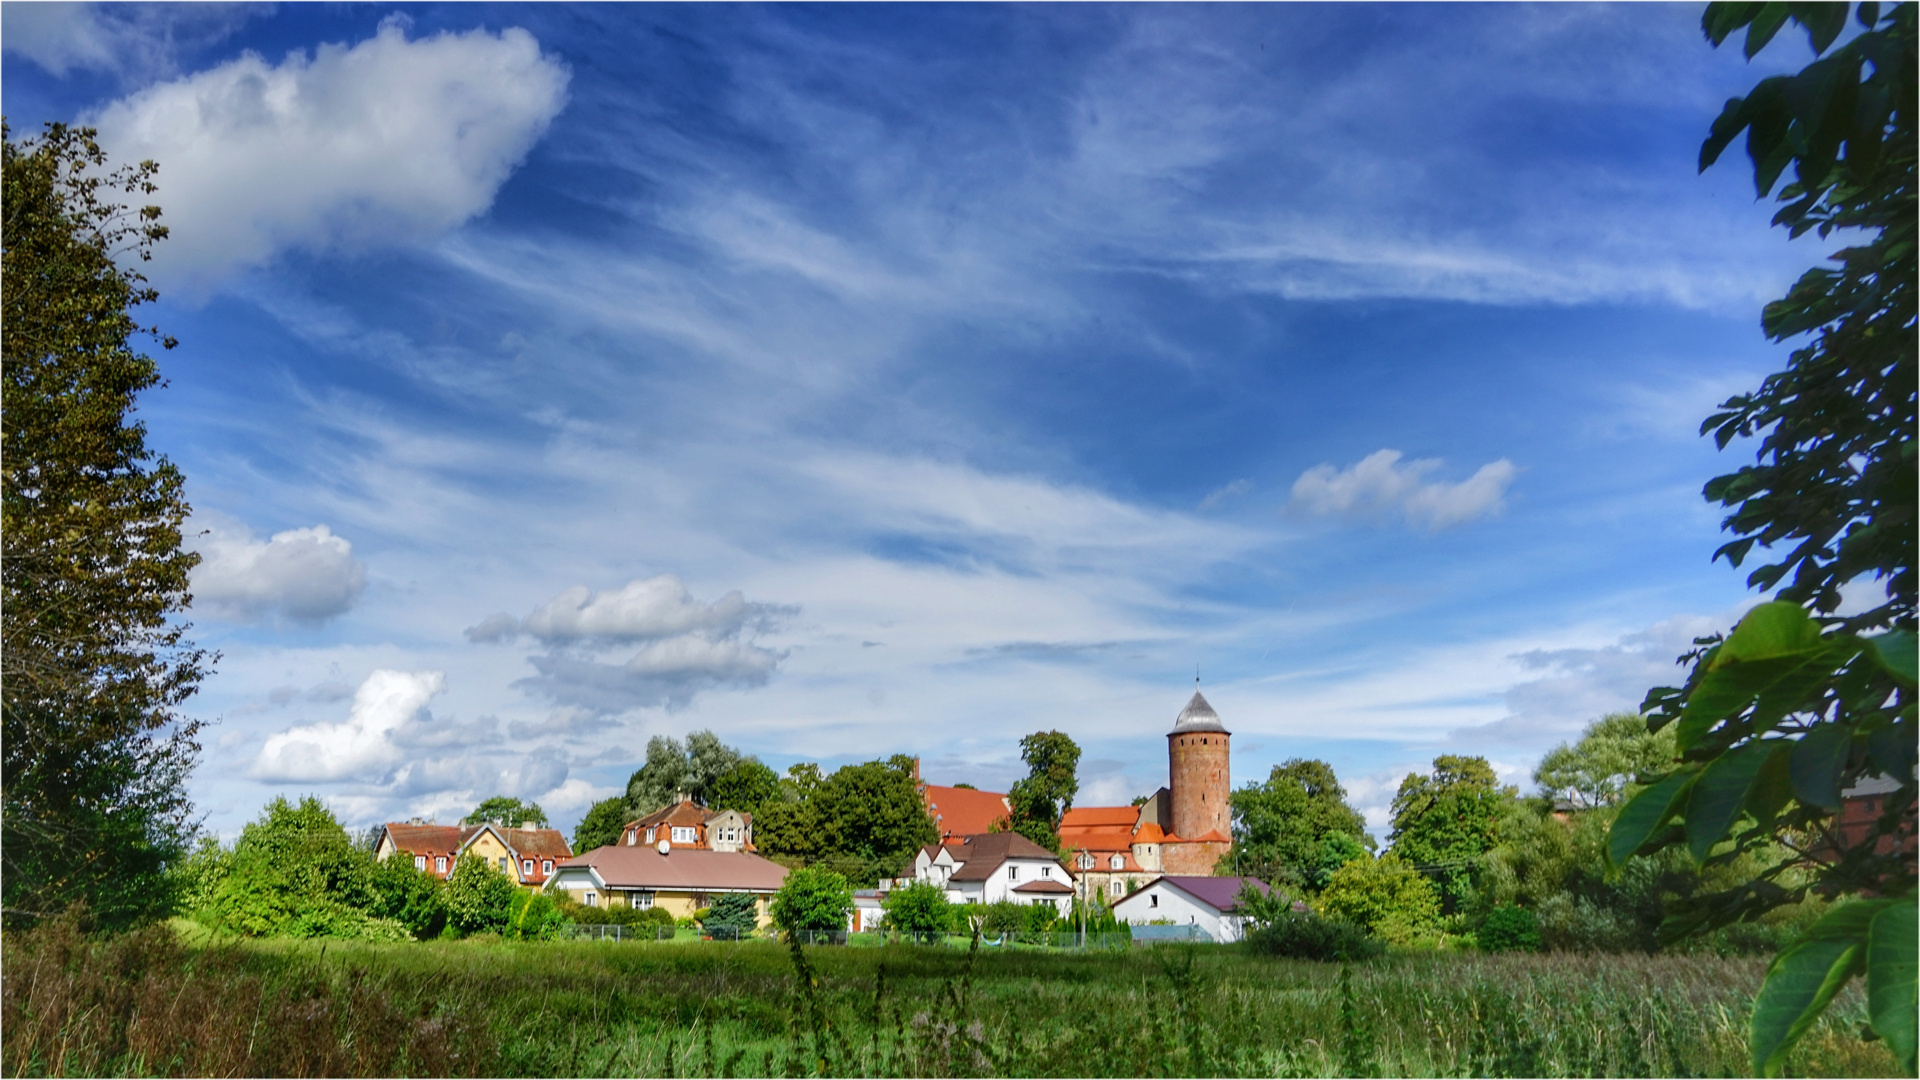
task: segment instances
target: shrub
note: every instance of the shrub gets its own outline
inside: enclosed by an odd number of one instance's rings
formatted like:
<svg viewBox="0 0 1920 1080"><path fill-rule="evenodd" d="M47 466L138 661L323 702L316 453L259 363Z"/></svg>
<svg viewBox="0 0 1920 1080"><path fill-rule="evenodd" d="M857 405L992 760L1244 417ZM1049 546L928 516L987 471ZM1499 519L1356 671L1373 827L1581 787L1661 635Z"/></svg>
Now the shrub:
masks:
<svg viewBox="0 0 1920 1080"><path fill-rule="evenodd" d="M464 857L459 859L448 881L447 902L449 923L462 934L503 931L507 925L510 906L521 891L510 879L484 858Z"/></svg>
<svg viewBox="0 0 1920 1080"><path fill-rule="evenodd" d="M1246 939L1253 950L1270 955L1321 961L1351 961L1367 959L1384 951L1384 943L1353 923L1305 912L1287 911L1251 931Z"/></svg>
<svg viewBox="0 0 1920 1080"><path fill-rule="evenodd" d="M750 934L758 925L757 901L754 895L747 893L726 893L715 897L711 905L700 918L702 931L718 939L735 939Z"/></svg>
<svg viewBox="0 0 1920 1080"><path fill-rule="evenodd" d="M1539 951L1542 944L1539 922L1534 912L1529 909L1512 905L1498 905L1490 911L1476 936L1479 947L1487 951Z"/></svg>
<svg viewBox="0 0 1920 1080"><path fill-rule="evenodd" d="M526 940L547 940L554 937L567 920L549 895L516 889L516 894L509 902L506 921L501 931L505 937Z"/></svg>
<svg viewBox="0 0 1920 1080"><path fill-rule="evenodd" d="M1321 914L1333 919L1348 921L1393 944L1405 945L1439 938L1440 901L1438 892L1426 878L1391 852L1377 860L1365 857L1352 860L1332 873L1316 905Z"/></svg>
<svg viewBox="0 0 1920 1080"><path fill-rule="evenodd" d="M843 930L853 906L852 889L845 876L814 865L791 873L772 902L771 913L775 924L784 932Z"/></svg>
<svg viewBox="0 0 1920 1080"><path fill-rule="evenodd" d="M1003 901L992 904L980 906L975 910L982 920L982 933L995 936L1020 932L1026 928L1027 908L1010 901Z"/></svg>
<svg viewBox="0 0 1920 1080"><path fill-rule="evenodd" d="M947 931L953 924L954 910L942 888L927 882L916 882L903 888L894 889L888 893L883 903L886 928L911 933L935 933Z"/></svg>

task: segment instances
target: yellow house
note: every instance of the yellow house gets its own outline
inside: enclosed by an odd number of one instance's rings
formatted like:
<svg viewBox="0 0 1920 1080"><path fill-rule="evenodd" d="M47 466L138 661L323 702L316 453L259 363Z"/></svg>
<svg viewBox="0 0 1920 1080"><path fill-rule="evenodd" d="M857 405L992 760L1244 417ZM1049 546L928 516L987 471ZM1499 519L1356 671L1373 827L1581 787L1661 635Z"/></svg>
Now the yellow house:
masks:
<svg viewBox="0 0 1920 1080"><path fill-rule="evenodd" d="M558 864L548 887L586 906L659 908L678 918L690 916L723 893L748 893L755 896L758 925L765 926L769 920L768 904L786 880L788 869L755 854L674 847L667 841L651 846L618 844L602 847Z"/></svg>

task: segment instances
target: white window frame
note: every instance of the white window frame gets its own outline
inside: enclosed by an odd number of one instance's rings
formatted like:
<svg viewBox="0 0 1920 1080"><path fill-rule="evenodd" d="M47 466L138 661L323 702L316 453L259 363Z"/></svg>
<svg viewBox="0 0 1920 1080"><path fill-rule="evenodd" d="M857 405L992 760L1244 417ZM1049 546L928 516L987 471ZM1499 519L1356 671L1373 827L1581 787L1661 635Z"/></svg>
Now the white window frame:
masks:
<svg viewBox="0 0 1920 1080"><path fill-rule="evenodd" d="M1041 877L1050 879L1052 866L1048 865L1043 865L1041 868Z"/></svg>
<svg viewBox="0 0 1920 1080"><path fill-rule="evenodd" d="M541 866L541 872L543 876L550 876L553 871L553 860L543 860Z"/></svg>
<svg viewBox="0 0 1920 1080"><path fill-rule="evenodd" d="M424 871L426 868L427 860L425 855L414 855L414 863L416 871Z"/></svg>
<svg viewBox="0 0 1920 1080"><path fill-rule="evenodd" d="M501 855L498 859L498 869L504 873L509 871L509 857Z"/></svg>
<svg viewBox="0 0 1920 1080"><path fill-rule="evenodd" d="M588 907L597 907L597 901L596 894L589 890L584 893L584 904Z"/></svg>
<svg viewBox="0 0 1920 1080"><path fill-rule="evenodd" d="M649 891L629 892L629 903L631 907L641 910L649 910L655 906L655 892Z"/></svg>
<svg viewBox="0 0 1920 1080"><path fill-rule="evenodd" d="M1124 856L1116 854L1110 857L1110 869L1116 871L1124 869Z"/></svg>
<svg viewBox="0 0 1920 1080"><path fill-rule="evenodd" d="M697 829L690 827L671 827L671 843L697 843Z"/></svg>
<svg viewBox="0 0 1920 1080"><path fill-rule="evenodd" d="M446 856L436 856L435 862L436 872L442 874L447 873L447 865L448 861Z"/></svg>
<svg viewBox="0 0 1920 1080"><path fill-rule="evenodd" d="M1123 895L1124 889L1124 882L1116 878L1111 881L1109 890L1111 895L1117 897Z"/></svg>
<svg viewBox="0 0 1920 1080"><path fill-rule="evenodd" d="M526 877L531 877L534 873L534 860L530 859L522 859L522 874Z"/></svg>
<svg viewBox="0 0 1920 1080"><path fill-rule="evenodd" d="M1007 880L1010 882L1019 880L1019 868L1017 864L1009 864L1007 872Z"/></svg>

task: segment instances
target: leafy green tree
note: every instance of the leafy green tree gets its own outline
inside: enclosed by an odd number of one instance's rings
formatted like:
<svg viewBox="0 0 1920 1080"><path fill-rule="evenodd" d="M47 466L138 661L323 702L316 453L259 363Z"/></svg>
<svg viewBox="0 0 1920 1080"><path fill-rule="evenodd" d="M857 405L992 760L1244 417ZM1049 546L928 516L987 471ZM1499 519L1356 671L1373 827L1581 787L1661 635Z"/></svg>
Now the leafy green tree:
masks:
<svg viewBox="0 0 1920 1080"><path fill-rule="evenodd" d="M1915 16L1913 4L1860 3L1854 10L1862 32L1836 47L1851 11L1844 3L1715 3L1707 7L1702 28L1716 47L1743 27L1751 58L1791 20L1805 29L1818 59L1795 75L1769 78L1726 105L1701 150L1703 171L1743 132L1759 198L1779 193L1776 226L1858 239L1762 310L1761 329L1773 341L1805 341L1757 391L1731 398L1701 425L1723 449L1735 438L1760 437L1756 463L1708 482L1704 496L1733 510L1722 524L1734 536L1715 553L1737 567L1757 548L1785 553L1749 574L1750 586L1777 591L1725 636L1699 639L1685 687L1654 689L1642 706L1654 731L1673 725L1681 764L1627 803L1613 826L1608 853L1615 860L1680 847L1704 865L1728 865L1792 837L1828 837L1825 844L1797 844L1749 880L1676 909L1662 933L1672 939L1754 917L1807 896L1871 892L1876 898L1839 905L1774 961L1755 1004L1750 1042L1756 1070L1774 1074L1846 980L1866 972L1870 1025L1911 1073L1916 1069L1915 941L1920 928L1913 860L1882 840L1913 828L1916 788L1915 700L1916 376ZM1896 781L1881 817L1853 844L1831 829L1845 789L1874 774ZM1838 614L1847 588L1858 594L1875 581L1885 599L1850 617Z"/></svg>
<svg viewBox="0 0 1920 1080"><path fill-rule="evenodd" d="M716 810L734 810L757 817L762 806L781 797L780 778L773 770L756 759L744 757L731 768L715 777L707 791L707 805Z"/></svg>
<svg viewBox="0 0 1920 1080"><path fill-rule="evenodd" d="M137 335L159 336L134 320L133 309L158 297L135 268L167 232L154 205L131 211L119 198L151 195L158 166L150 162L109 172L92 130L49 123L43 136L16 144L4 124L4 237L0 241L0 375L3 379L4 498L0 498L0 873L0 902L7 925L21 925L84 900L97 925L123 927L167 914L174 905L168 866L184 856L193 834L185 784L197 753L197 722L179 712L212 661L185 638L188 576L199 557L181 548L181 526L188 513L179 470L146 447L144 425L130 418L138 394L163 384L156 363L134 347Z"/></svg>
<svg viewBox="0 0 1920 1080"><path fill-rule="evenodd" d="M887 928L910 933L936 933L950 930L953 919L953 910L944 890L930 882L915 882L907 886L890 890L883 903Z"/></svg>
<svg viewBox="0 0 1920 1080"><path fill-rule="evenodd" d="M507 902L504 919L500 929L503 937L520 940L552 940L569 921L559 909L555 899L550 895L516 888L513 895Z"/></svg>
<svg viewBox="0 0 1920 1080"><path fill-rule="evenodd" d="M1022 758L1029 767L1029 775L1015 782L1008 794L1012 820L1012 829L1050 851L1059 850L1058 827L1078 791L1077 767L1081 750L1070 737L1060 731L1045 731L1028 735L1021 740Z"/></svg>
<svg viewBox="0 0 1920 1080"><path fill-rule="evenodd" d="M701 923L703 931L717 939L739 939L749 934L758 927L758 901L752 893L723 893L714 899Z"/></svg>
<svg viewBox="0 0 1920 1080"><path fill-rule="evenodd" d="M712 805L712 787L717 779L733 770L745 757L737 749L726 746L713 731L695 731L684 742L668 736L656 736L648 740L646 762L630 776L627 793L629 808L634 817L644 816L670 804L677 797L684 796L706 805Z"/></svg>
<svg viewBox="0 0 1920 1080"><path fill-rule="evenodd" d="M1409 773L1402 783L1392 804L1391 849L1407 864L1436 868L1442 899L1449 911L1466 901L1471 893L1474 863L1499 841L1499 825L1517 797L1517 788L1501 786L1485 758L1442 754L1434 759L1432 776Z"/></svg>
<svg viewBox="0 0 1920 1080"><path fill-rule="evenodd" d="M534 802L523 803L518 799L505 796L494 796L484 801L462 820L467 824L481 824L489 822L498 822L507 827L517 828L524 822L531 822L535 827L548 828L548 819L540 806Z"/></svg>
<svg viewBox="0 0 1920 1080"><path fill-rule="evenodd" d="M853 906L852 887L844 876L824 868L810 866L791 872L771 903L770 912L776 926L790 934L800 931L829 931L845 929Z"/></svg>
<svg viewBox="0 0 1920 1080"><path fill-rule="evenodd" d="M1489 951L1540 951L1542 942L1538 920L1534 912L1527 908L1510 905L1501 905L1490 911L1476 935L1480 948Z"/></svg>
<svg viewBox="0 0 1920 1080"><path fill-rule="evenodd" d="M354 842L319 800L308 795L295 804L278 797L268 804L259 818L244 829L198 917L219 928L245 936L338 937L391 941L408 936L408 927L388 916L376 883L378 871L369 853Z"/></svg>
<svg viewBox="0 0 1920 1080"><path fill-rule="evenodd" d="M617 796L594 803L576 828L572 845L575 853L584 853L601 847L619 843L622 827L633 818L628 817L629 806L625 798Z"/></svg>
<svg viewBox="0 0 1920 1080"><path fill-rule="evenodd" d="M1440 894L1428 879L1391 851L1379 858L1365 857L1350 862L1334 872L1314 903L1314 909L1327 918L1351 923L1390 943L1404 945L1439 937Z"/></svg>
<svg viewBox="0 0 1920 1080"><path fill-rule="evenodd" d="M411 859L401 853L387 858L374 860L368 884L371 899L368 912L375 917L393 920L405 928L415 938L424 940L436 936L447 922L447 889L445 883L427 871L416 869Z"/></svg>
<svg viewBox="0 0 1920 1080"><path fill-rule="evenodd" d="M1568 799L1576 809L1618 804L1628 786L1640 778L1670 771L1677 755L1671 729L1649 731L1645 718L1638 713L1611 713L1589 724L1576 744L1560 744L1544 756L1533 774L1534 781L1550 796Z"/></svg>
<svg viewBox="0 0 1920 1080"><path fill-rule="evenodd" d="M887 760L844 766L829 776L810 800L828 853L857 859L865 868L857 874L863 885L869 887L880 877L893 875L921 846L939 841L938 828L930 816L913 776L913 759L897 754Z"/></svg>
<svg viewBox="0 0 1920 1080"><path fill-rule="evenodd" d="M1234 849L1221 859L1215 873L1237 874L1300 887L1320 888L1332 870L1367 851L1374 843L1365 831L1364 818L1346 802L1346 795L1329 764L1318 760L1293 759L1273 767L1265 783L1251 783L1231 793Z"/></svg>
<svg viewBox="0 0 1920 1080"><path fill-rule="evenodd" d="M459 858L448 880L447 905L449 924L459 933L503 932L508 929L513 904L518 896L526 893L486 858L469 856Z"/></svg>

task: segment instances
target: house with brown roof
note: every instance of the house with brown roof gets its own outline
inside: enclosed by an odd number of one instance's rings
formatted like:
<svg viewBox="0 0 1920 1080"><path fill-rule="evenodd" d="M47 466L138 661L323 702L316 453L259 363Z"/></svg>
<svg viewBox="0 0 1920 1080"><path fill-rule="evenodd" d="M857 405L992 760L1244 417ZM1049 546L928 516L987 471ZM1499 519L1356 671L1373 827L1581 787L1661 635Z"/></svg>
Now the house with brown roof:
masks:
<svg viewBox="0 0 1920 1080"><path fill-rule="evenodd" d="M664 841L675 849L708 850L724 852L752 852L756 850L751 840L752 816L736 810L710 810L691 798L682 799L623 826L621 841L626 846L655 846Z"/></svg>
<svg viewBox="0 0 1920 1080"><path fill-rule="evenodd" d="M789 870L758 855L743 851L718 851L701 847L675 847L669 835L650 845L620 843L601 847L558 864L548 886L587 906L661 908L679 919L710 905L714 897L724 893L749 893L756 897L756 914L761 926L768 922L768 904L784 883Z"/></svg>
<svg viewBox="0 0 1920 1080"><path fill-rule="evenodd" d="M493 822L448 827L415 819L404 823L388 823L382 826L375 842L375 858L411 857L416 868L446 881L461 858L470 857L485 859L521 886L531 890L542 889L557 863L573 856L569 844L559 830L533 827L528 821L515 828Z"/></svg>
<svg viewBox="0 0 1920 1080"><path fill-rule="evenodd" d="M1016 832L998 832L951 838L938 845L928 845L917 852L909 873L896 880L901 886L918 881L942 886L951 903L995 903L1009 900L1022 904L1048 904L1067 915L1074 892L1071 875L1056 855Z"/></svg>

